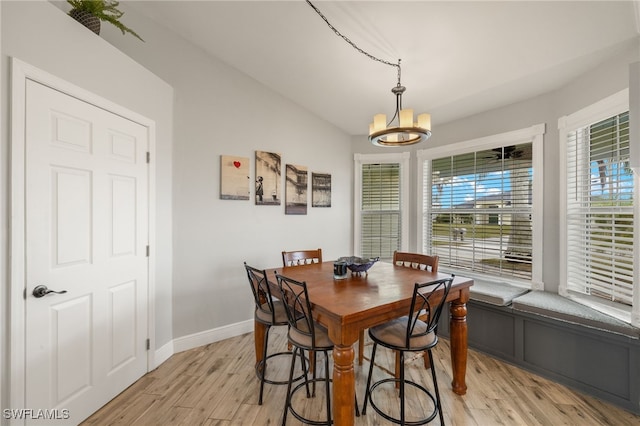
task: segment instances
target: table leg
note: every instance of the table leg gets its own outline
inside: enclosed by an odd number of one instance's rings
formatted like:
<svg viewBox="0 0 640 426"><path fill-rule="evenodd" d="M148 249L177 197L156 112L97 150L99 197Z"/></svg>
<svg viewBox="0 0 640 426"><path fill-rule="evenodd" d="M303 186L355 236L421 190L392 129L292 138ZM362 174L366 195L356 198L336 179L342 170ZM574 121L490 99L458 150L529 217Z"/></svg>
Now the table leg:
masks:
<svg viewBox="0 0 640 426"><path fill-rule="evenodd" d="M341 346L335 345L333 352L334 365L333 372L333 417L335 426L350 426L354 425L355 413L355 375L353 363L354 361L354 350L352 345L346 346Z"/></svg>
<svg viewBox="0 0 640 426"><path fill-rule="evenodd" d="M254 340L256 361L256 365L262 361L264 357L263 349L265 333L266 333L266 325L257 321L254 321Z"/></svg>
<svg viewBox="0 0 640 426"><path fill-rule="evenodd" d="M467 332L468 334L466 318L467 312L466 302L460 299L451 301L450 312L451 312L450 327L450 341L452 364L452 371L453 375L452 388L455 393L459 395L465 395L467 388L465 380L467 359Z"/></svg>

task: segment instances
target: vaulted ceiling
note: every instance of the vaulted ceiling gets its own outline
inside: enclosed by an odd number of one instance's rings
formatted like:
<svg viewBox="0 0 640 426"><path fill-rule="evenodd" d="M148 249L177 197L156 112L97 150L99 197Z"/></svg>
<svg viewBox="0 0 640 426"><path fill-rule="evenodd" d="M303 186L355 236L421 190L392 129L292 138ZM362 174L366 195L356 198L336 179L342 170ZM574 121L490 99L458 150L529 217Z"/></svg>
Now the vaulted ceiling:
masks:
<svg viewBox="0 0 640 426"><path fill-rule="evenodd" d="M640 15L637 1L319 1L314 4L337 30L370 55L393 63L402 58L402 84L407 87L403 105L418 112L431 112L433 126L535 96L558 88L625 49L638 45ZM305 0L263 1L148 1L128 3L133 8L201 47L205 51L255 79L352 135L366 134L373 114L381 112L392 115L395 99L390 90L397 82L397 69L373 60L359 52L335 34Z"/></svg>

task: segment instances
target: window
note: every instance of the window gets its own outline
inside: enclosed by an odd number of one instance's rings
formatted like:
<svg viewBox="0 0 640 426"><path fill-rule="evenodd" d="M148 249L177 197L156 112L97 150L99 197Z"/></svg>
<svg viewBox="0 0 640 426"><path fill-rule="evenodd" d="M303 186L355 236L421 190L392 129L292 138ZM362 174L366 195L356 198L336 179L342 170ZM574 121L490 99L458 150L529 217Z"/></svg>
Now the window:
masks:
<svg viewBox="0 0 640 426"><path fill-rule="evenodd" d="M542 289L541 246L542 224L542 143L544 124L529 128L441 147L419 151L421 191L422 226L420 239L424 253L438 255L440 268L459 272L469 275L499 277L503 280L536 289Z"/></svg>
<svg viewBox="0 0 640 426"><path fill-rule="evenodd" d="M634 204L638 198L638 189L634 183L634 174L629 165L630 153L628 91L623 91L590 107L560 119L559 124L564 167L563 210L563 243L562 276L559 293L630 322L633 305L633 293L638 289L634 281Z"/></svg>
<svg viewBox="0 0 640 426"><path fill-rule="evenodd" d="M406 248L407 242L408 210L407 205L409 152L400 154L372 155L359 154L355 155L355 227L354 249L362 257L377 257L390 260L395 250L402 250Z"/></svg>

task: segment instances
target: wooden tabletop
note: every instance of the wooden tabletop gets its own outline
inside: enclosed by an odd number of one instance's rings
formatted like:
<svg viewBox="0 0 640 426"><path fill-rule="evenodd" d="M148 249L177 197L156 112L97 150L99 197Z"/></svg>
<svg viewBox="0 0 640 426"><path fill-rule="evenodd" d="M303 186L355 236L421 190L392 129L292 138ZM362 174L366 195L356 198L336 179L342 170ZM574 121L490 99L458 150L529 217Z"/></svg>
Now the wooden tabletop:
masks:
<svg viewBox="0 0 640 426"><path fill-rule="evenodd" d="M398 266L384 262L376 262L366 274L355 275L349 271L345 279L333 279L333 261L307 265L275 268L267 270L269 280L275 283L275 272L293 279L306 282L316 320L327 327L337 321L343 325L358 323L361 329L367 328L408 313L415 283L420 283L449 277L449 274L438 273ZM470 278L455 277L452 287L452 294L457 289L470 287L474 282ZM333 343L351 344L356 340L347 339Z"/></svg>

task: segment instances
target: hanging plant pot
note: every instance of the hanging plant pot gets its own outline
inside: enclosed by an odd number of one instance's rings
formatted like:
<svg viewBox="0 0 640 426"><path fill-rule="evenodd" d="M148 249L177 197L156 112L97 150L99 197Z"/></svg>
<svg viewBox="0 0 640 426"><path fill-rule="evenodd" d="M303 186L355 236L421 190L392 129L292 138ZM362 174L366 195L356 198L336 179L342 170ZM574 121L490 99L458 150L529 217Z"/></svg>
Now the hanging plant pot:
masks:
<svg viewBox="0 0 640 426"><path fill-rule="evenodd" d="M86 11L77 9L74 9L69 12L69 16L73 17L77 21L98 35L100 34L101 23L99 18Z"/></svg>
<svg viewBox="0 0 640 426"><path fill-rule="evenodd" d="M83 25L95 33L99 35L100 31L101 21L105 21L113 25L122 32L123 35L128 32L142 41L144 41L137 33L123 24L119 19L125 14L118 9L119 0L66 0L71 6L71 10L68 14Z"/></svg>

